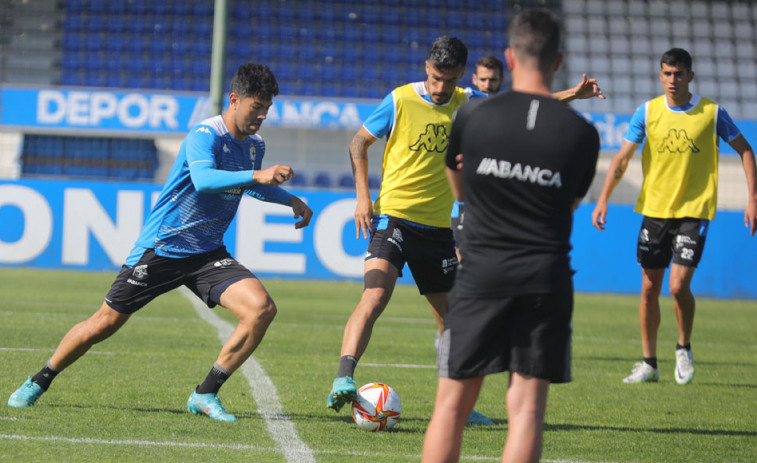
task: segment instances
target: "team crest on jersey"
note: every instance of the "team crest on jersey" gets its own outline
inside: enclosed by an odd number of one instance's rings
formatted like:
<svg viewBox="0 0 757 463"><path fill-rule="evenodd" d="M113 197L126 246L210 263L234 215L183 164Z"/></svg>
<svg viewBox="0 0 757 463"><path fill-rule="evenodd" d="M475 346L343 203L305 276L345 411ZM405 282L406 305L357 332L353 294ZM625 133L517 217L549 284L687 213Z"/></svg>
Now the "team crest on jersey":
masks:
<svg viewBox="0 0 757 463"><path fill-rule="evenodd" d="M250 157L254 165L256 158L256 149L254 144L253 143L250 147L250 152L249 150Z"/></svg>
<svg viewBox="0 0 757 463"><path fill-rule="evenodd" d="M135 278L139 280L144 280L148 275L147 269L148 265L138 265L133 268L133 272L132 273Z"/></svg>
<svg viewBox="0 0 757 463"><path fill-rule="evenodd" d="M667 136L663 139L657 148L658 152L662 152L666 150L671 153L688 153L686 152L698 153L700 150L695 144L693 140L689 137L684 129L679 130L675 129L670 129Z"/></svg>
<svg viewBox="0 0 757 463"><path fill-rule="evenodd" d="M446 153L448 142L447 128L443 125L427 124L425 132L419 135L419 137L415 143L409 147L410 150L417 151L424 149L430 152Z"/></svg>
<svg viewBox="0 0 757 463"><path fill-rule="evenodd" d="M224 144L222 149L224 153L230 153L231 150L230 150L226 144Z"/></svg>

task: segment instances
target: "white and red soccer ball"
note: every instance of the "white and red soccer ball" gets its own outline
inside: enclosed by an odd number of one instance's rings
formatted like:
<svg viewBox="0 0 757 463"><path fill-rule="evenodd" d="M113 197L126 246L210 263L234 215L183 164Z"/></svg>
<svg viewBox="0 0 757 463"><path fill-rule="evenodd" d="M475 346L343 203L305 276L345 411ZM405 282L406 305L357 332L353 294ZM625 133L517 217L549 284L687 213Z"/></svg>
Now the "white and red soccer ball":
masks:
<svg viewBox="0 0 757 463"><path fill-rule="evenodd" d="M358 390L357 399L352 406L352 413L355 423L362 429L373 432L388 430L392 428L400 419L401 407L400 399L397 393L391 386L381 383L370 383L363 386Z"/></svg>

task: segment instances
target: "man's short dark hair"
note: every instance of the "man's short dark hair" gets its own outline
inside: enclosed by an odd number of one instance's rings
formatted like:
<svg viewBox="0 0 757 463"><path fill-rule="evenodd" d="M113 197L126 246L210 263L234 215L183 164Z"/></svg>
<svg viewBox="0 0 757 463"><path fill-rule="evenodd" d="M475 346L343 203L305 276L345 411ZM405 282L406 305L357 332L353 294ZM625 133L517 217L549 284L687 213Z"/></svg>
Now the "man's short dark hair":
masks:
<svg viewBox="0 0 757 463"><path fill-rule="evenodd" d="M465 67L467 63L468 51L466 47L461 40L455 37L445 35L436 39L433 43L429 54L428 61L437 69L442 72Z"/></svg>
<svg viewBox="0 0 757 463"><path fill-rule="evenodd" d="M239 66L230 83L230 91L239 95L243 98L252 97L257 97L264 100L272 100L279 92L278 84L272 71L265 65L251 62Z"/></svg>
<svg viewBox="0 0 757 463"><path fill-rule="evenodd" d="M693 70L692 69L692 60L691 56L685 49L679 48L671 48L662 55L660 62L660 66L662 67L662 64L667 64L671 66L682 65L689 71Z"/></svg>
<svg viewBox="0 0 757 463"><path fill-rule="evenodd" d="M476 62L476 68L480 67L484 67L498 72L501 78L504 74L504 66L502 61L493 55L489 55L481 58Z"/></svg>
<svg viewBox="0 0 757 463"><path fill-rule="evenodd" d="M524 11L513 18L508 29L508 36L509 46L519 59L535 58L541 71L546 72L553 66L559 55L560 31L559 23L553 14L544 9L533 9Z"/></svg>

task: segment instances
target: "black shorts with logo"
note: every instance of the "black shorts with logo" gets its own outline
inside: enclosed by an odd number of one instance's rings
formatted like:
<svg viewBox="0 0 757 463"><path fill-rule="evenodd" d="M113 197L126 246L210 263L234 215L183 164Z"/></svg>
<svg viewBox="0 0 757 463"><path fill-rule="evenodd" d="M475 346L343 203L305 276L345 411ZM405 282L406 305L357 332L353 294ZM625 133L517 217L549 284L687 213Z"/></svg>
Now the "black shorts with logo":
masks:
<svg viewBox="0 0 757 463"><path fill-rule="evenodd" d="M105 298L109 306L120 313L129 314L136 312L156 297L178 287L185 285L206 303L211 308L220 303L220 295L232 284L245 278L255 278L251 271L238 263L228 252L224 246L212 251L185 258L170 258L156 255L153 249L147 249L133 268L124 265Z"/></svg>
<svg viewBox="0 0 757 463"><path fill-rule="evenodd" d="M478 377L506 371L515 372L556 383L571 382L571 349L573 298L572 290L540 294L528 294L494 298L460 297L454 288L448 297L447 311L438 353L438 376L458 379Z"/></svg>
<svg viewBox="0 0 757 463"><path fill-rule="evenodd" d="M709 224L709 220L694 218L664 219L644 216L642 222L637 244L637 261L644 269L658 269L668 267L671 260L676 264L696 268L702 256Z"/></svg>
<svg viewBox="0 0 757 463"><path fill-rule="evenodd" d="M372 232L365 261L377 258L387 260L399 270L401 276L403 267L407 262L420 293L424 294L449 291L453 285L457 263L452 230L447 228L416 226L391 216L374 216L372 223Z"/></svg>

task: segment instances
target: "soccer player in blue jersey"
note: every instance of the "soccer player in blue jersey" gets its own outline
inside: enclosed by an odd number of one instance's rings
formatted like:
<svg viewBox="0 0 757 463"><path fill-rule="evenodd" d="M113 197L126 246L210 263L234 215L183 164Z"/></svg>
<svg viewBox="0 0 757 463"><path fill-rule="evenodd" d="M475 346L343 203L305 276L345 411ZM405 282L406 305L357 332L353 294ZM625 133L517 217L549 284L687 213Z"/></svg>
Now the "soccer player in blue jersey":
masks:
<svg viewBox="0 0 757 463"><path fill-rule="evenodd" d="M249 357L261 341L277 310L274 302L256 276L232 257L223 245L223 236L235 215L244 193L263 201L278 203L292 208L297 228L308 226L313 212L302 200L278 186L294 176L292 167L276 165L263 169L261 165L265 152L264 140L257 134L278 91L277 81L269 68L262 64L248 63L239 67L230 83L229 108L221 115L206 119L192 128L182 144L175 163L134 247L98 311L88 319L76 325L66 334L45 366L10 396L8 406L29 407L48 389L55 376L80 358L93 345L106 339L124 325L132 315L156 297L182 285L187 286L211 308L219 304L237 317L239 323L225 344L205 380L190 394L187 404L188 411L222 421L237 421L236 417L225 410L217 394L222 385Z"/></svg>

